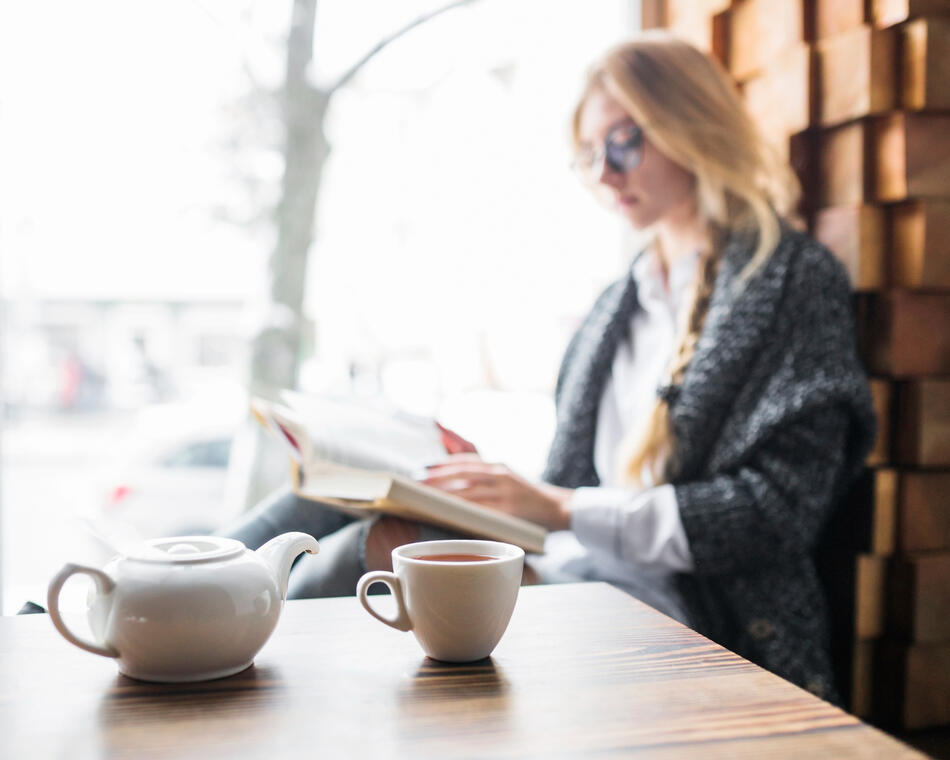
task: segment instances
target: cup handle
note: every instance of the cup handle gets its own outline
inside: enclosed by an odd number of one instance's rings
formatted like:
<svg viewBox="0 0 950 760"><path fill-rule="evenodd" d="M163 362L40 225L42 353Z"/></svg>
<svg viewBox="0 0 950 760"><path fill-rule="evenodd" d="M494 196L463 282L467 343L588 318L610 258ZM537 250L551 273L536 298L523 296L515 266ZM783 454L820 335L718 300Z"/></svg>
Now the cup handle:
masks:
<svg viewBox="0 0 950 760"><path fill-rule="evenodd" d="M47 603L48 611L53 624L63 637L76 646L92 653L107 657L115 658L119 657L119 652L109 644L97 644L75 635L67 626L61 615L59 608L59 597L63 586L68 578L74 574L86 574L94 579L99 594L110 594L115 587L115 582L104 572L95 568L67 563L52 580L48 588Z"/></svg>
<svg viewBox="0 0 950 760"><path fill-rule="evenodd" d="M412 627L412 622L406 609L400 580L395 574L384 571L372 571L363 575L357 583L357 595L364 608L374 617L385 624L402 631L409 631ZM367 595L369 587L375 582L380 582L388 586L397 604L397 616L391 619L383 616L372 607L368 600Z"/></svg>

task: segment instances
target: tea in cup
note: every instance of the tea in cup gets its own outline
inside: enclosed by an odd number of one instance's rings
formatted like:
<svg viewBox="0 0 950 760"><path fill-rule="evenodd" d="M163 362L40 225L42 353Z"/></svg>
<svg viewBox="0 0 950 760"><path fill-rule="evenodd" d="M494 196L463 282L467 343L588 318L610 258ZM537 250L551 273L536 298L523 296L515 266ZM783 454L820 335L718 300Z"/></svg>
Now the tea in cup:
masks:
<svg viewBox="0 0 950 760"><path fill-rule="evenodd" d="M522 576L524 551L516 546L500 542L477 540L442 540L407 544L392 550L393 572L371 571L362 576L357 585L357 595L368 612L382 622L401 631L412 631L424 652L432 658L448 662L469 662L489 656L505 632L516 602ZM367 595L370 586L378 581L388 586L396 603L397 613L394 618L385 617L372 606Z"/></svg>

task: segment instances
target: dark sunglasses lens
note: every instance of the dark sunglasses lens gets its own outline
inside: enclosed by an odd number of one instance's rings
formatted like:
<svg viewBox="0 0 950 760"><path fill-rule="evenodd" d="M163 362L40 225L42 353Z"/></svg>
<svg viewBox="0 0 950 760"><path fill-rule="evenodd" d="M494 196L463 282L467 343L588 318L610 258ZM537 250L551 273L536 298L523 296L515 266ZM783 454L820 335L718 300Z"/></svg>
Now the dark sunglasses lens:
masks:
<svg viewBox="0 0 950 760"><path fill-rule="evenodd" d="M614 130L609 134L605 142L605 162L612 171L622 173L636 168L640 163L642 156L642 132L638 127L626 126Z"/></svg>

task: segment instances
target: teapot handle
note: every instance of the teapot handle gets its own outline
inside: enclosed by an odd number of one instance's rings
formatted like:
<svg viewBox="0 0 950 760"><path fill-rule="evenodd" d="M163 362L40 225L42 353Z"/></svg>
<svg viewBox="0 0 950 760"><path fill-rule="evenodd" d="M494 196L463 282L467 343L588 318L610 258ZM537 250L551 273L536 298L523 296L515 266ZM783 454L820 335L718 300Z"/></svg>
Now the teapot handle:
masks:
<svg viewBox="0 0 950 760"><path fill-rule="evenodd" d="M94 579L99 594L108 594L112 592L116 584L107 574L96 568L67 563L52 580L48 588L47 603L49 614L54 626L67 641L82 649L102 656L115 658L119 657L119 652L109 644L100 645L89 641L74 634L67 626L60 613L59 606L59 597L63 586L68 578L74 574L86 574Z"/></svg>

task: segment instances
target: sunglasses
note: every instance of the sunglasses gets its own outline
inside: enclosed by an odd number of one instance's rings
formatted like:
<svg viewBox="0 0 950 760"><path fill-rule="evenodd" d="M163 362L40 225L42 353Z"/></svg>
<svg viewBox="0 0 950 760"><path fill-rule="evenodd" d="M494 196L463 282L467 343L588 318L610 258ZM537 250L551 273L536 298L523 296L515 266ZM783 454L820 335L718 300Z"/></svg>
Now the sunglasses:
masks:
<svg viewBox="0 0 950 760"><path fill-rule="evenodd" d="M602 147L597 149L587 148L577 153L572 164L573 168L588 177L597 177L605 167L613 173L622 174L637 168L642 160L644 139L642 129L635 124L623 124L614 127L608 131Z"/></svg>

